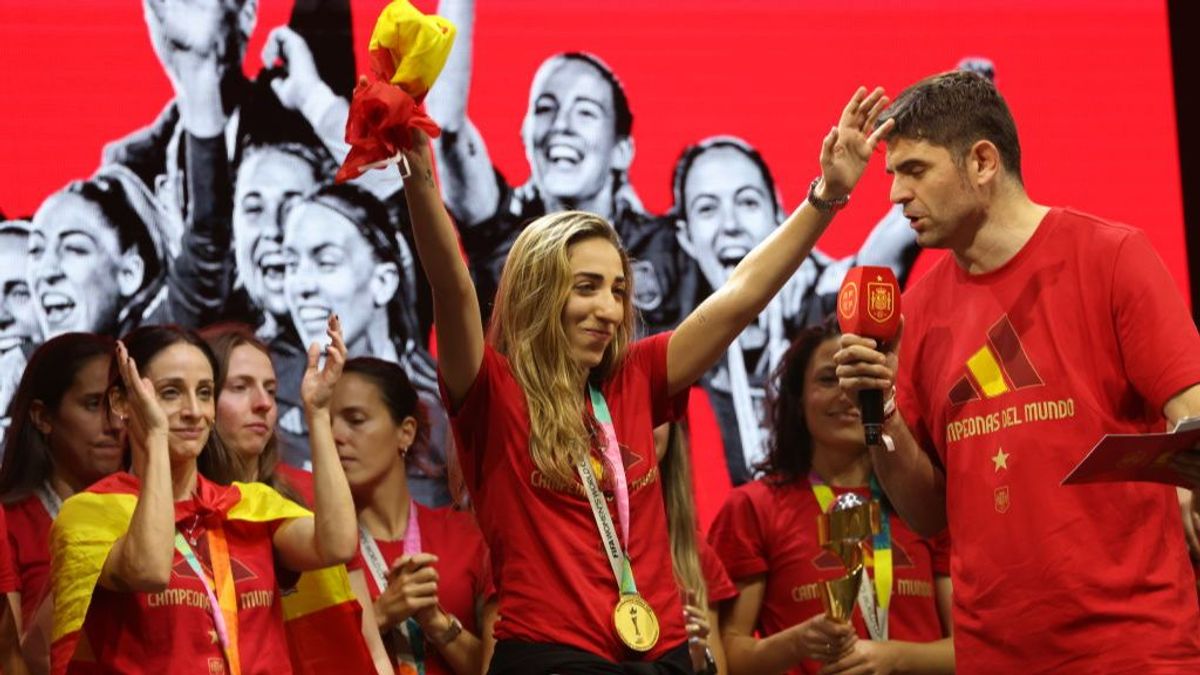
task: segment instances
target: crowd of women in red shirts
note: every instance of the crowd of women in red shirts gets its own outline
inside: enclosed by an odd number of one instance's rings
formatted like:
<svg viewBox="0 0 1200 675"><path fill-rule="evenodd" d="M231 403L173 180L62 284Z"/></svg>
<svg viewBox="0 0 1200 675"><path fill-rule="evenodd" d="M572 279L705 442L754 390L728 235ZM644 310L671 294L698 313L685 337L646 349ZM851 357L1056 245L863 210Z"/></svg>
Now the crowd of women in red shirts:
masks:
<svg viewBox="0 0 1200 675"><path fill-rule="evenodd" d="M313 460L312 473L281 464L275 436L277 379L267 350L244 325L217 325L196 333L172 326L143 326L115 341L74 332L48 340L31 358L13 403L0 476L0 587L10 599L0 633L3 672L150 672L647 673L876 672L884 666L929 673L954 670L948 631L947 541L919 538L891 513L889 537L868 544L866 589L850 622L833 621L822 608L819 587L846 570L817 540L816 519L841 494L879 501L855 406L840 392L832 361L837 331L829 326L809 330L796 341L776 376L771 450L760 479L735 491L705 538L695 519L684 413L689 389L790 277L861 174L886 125L872 131L887 97L864 89L855 94L821 147L822 174L804 205L740 265L727 283L674 331L635 341L630 264L610 223L583 211L552 214L529 224L509 253L486 338L476 295L432 176L429 146L417 131L405 184L417 248L433 292L443 401L452 413L461 486L457 508L427 509L409 495L404 460L429 437L419 397L400 365L371 358L348 358L337 317L330 317L327 344L311 346L301 391ZM870 580L886 559L887 599Z"/></svg>

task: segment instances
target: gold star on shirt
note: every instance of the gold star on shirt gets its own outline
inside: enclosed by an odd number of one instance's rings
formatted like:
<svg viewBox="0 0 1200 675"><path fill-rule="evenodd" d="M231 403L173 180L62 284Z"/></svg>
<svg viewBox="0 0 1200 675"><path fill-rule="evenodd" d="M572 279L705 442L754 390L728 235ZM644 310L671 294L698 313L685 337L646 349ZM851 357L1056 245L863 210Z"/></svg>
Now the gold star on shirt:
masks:
<svg viewBox="0 0 1200 675"><path fill-rule="evenodd" d="M995 471L998 472L1001 468L1008 469L1007 460L1010 455L1004 452L1002 448L999 448L997 454L991 458L995 465Z"/></svg>
<svg viewBox="0 0 1200 675"><path fill-rule="evenodd" d="M208 631L210 638L211 644L218 644L218 633L214 630L210 630Z"/></svg>

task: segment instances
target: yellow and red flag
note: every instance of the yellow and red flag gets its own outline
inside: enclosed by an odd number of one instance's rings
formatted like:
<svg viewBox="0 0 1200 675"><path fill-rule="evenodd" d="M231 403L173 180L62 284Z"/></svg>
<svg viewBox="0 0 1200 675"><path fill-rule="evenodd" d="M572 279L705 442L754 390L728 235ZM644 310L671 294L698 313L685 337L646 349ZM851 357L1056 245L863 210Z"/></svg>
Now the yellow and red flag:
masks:
<svg viewBox="0 0 1200 675"><path fill-rule="evenodd" d="M139 480L128 473L115 474L65 501L51 531L51 583L55 598L51 653L51 672L58 675L68 672L88 672L87 662L94 661L86 640L80 640L87 612L104 563L115 541L127 532L140 490ZM293 668L295 673L370 672L375 668L361 632L361 608L350 587L346 569L341 565L302 574L294 591L285 594L281 602ZM263 483L235 483L227 487L215 486L215 495L209 505L225 514L225 520L263 522L312 516L311 512L288 500Z"/></svg>
<svg viewBox="0 0 1200 675"><path fill-rule="evenodd" d="M347 119L345 139L350 149L334 180L339 183L354 179L370 168L383 168L397 162L400 150L411 148L413 129L419 129L432 138L439 135L440 129L427 114L422 103L447 61L456 33L454 25L443 17L424 15L406 0L395 0L386 6L376 22L368 47L371 76L362 76L353 94Z"/></svg>

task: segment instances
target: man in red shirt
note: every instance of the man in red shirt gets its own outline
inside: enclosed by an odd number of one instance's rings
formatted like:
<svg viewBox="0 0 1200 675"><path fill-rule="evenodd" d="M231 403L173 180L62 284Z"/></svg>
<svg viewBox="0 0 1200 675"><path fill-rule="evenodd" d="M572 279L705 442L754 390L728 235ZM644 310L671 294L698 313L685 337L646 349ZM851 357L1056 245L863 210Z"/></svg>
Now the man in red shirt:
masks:
<svg viewBox="0 0 1200 675"><path fill-rule="evenodd" d="M896 408L884 425L895 449L871 448L875 469L896 509L921 533L933 534L949 524L952 541L956 660L961 673L1053 672L1156 673L1200 672L1200 615L1174 487L1144 483L1061 486L1060 482L1104 433L1146 433L1200 411L1200 339L1171 277L1141 231L1075 211L1035 204L1024 191L1015 123L992 83L973 73L951 71L908 87L882 117L896 122L888 137L887 168L894 176L890 199L903 207L921 246L951 250L904 297L903 360L895 343L878 352L874 340L845 335L836 358L841 386L850 394L869 388L895 390Z"/></svg>

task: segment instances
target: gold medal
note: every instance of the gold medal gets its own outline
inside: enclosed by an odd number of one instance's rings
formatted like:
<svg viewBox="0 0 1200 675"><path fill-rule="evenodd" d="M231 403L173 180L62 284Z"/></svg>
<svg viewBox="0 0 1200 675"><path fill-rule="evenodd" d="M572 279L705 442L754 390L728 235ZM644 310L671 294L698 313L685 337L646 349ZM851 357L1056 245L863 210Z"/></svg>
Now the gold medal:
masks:
<svg viewBox="0 0 1200 675"><path fill-rule="evenodd" d="M639 652L646 652L653 648L658 640L660 632L658 621L654 612L647 602L638 594L623 594L615 607L613 617L617 634L628 647Z"/></svg>

